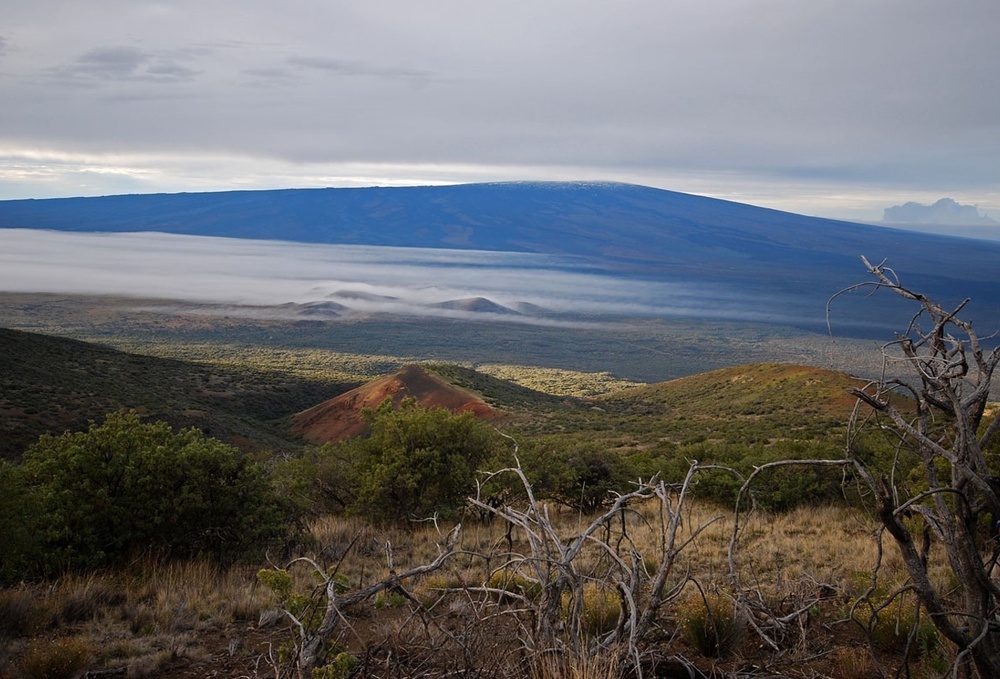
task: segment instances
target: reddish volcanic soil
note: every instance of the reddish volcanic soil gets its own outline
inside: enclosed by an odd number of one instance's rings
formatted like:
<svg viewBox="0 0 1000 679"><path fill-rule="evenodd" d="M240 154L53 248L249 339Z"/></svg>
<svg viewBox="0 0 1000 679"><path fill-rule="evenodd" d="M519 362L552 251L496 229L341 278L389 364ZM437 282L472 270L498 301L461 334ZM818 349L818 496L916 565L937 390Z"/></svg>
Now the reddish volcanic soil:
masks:
<svg viewBox="0 0 1000 679"><path fill-rule="evenodd" d="M362 433L367 425L362 413L364 408L376 408L387 398L391 398L396 408L404 398L414 398L423 408L446 408L454 412L472 411L479 418L492 419L496 412L478 396L471 392L455 386L413 364L395 373L378 379L297 414L293 418L292 431L314 444L340 441Z"/></svg>

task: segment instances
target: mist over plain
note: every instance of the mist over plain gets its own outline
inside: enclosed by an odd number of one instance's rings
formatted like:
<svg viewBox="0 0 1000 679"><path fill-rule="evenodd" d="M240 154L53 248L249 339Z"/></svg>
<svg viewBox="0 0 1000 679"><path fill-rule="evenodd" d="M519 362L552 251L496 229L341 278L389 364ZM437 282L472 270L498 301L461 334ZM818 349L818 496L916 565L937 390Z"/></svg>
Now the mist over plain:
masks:
<svg viewBox="0 0 1000 679"><path fill-rule="evenodd" d="M682 316L756 320L776 320L760 301L720 285L685 284L596 273L585 261L566 256L488 251L317 244L150 233L75 233L22 229L1 229L0 234L0 290L10 292L111 295L209 305L200 307L200 312L231 315L291 317L304 312L328 320L360 314L386 313L548 325L579 325L581 315L591 323L622 316ZM483 299L500 306L465 311L456 301ZM167 313L179 311L180 307L167 305L158 308Z"/></svg>

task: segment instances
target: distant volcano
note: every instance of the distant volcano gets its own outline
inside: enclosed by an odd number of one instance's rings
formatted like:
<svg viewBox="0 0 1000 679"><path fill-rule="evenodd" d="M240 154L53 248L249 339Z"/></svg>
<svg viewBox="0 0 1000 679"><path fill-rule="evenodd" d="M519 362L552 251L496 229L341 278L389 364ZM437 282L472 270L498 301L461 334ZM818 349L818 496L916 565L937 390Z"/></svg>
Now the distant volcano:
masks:
<svg viewBox="0 0 1000 679"><path fill-rule="evenodd" d="M391 398L394 407L398 407L404 398L413 398L424 408L446 408L454 412L472 411L479 418L490 419L496 416L495 411L476 394L453 385L413 364L395 373L382 377L293 416L292 431L311 443L318 444L341 441L363 433L367 425L363 415L364 408L376 408L387 398Z"/></svg>

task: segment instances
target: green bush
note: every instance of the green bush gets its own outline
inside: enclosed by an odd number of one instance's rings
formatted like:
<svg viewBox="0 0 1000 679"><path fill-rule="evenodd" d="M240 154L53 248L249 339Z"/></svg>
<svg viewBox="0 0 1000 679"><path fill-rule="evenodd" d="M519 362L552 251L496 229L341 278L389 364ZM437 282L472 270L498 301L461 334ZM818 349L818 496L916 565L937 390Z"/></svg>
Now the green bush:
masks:
<svg viewBox="0 0 1000 679"><path fill-rule="evenodd" d="M314 590L309 594L303 592L296 588L294 578L289 571L282 569L260 569L257 574L257 580L276 595L283 609L300 622L306 631L313 632L318 628L322 621L324 613L322 601L312 595L322 590Z"/></svg>
<svg viewBox="0 0 1000 679"><path fill-rule="evenodd" d="M312 670L311 679L345 679L350 676L358 664L358 659L346 651L340 651L333 657L332 661L323 667Z"/></svg>
<svg viewBox="0 0 1000 679"><path fill-rule="evenodd" d="M548 437L535 441L524 441L519 459L536 497L554 500L570 508L590 513L613 501L614 493L628 492L638 475L635 466L622 455L598 443L584 443L561 440L557 437ZM496 487L489 487L491 493L504 497L519 496L523 491L518 479L510 476L496 480Z"/></svg>
<svg viewBox="0 0 1000 679"><path fill-rule="evenodd" d="M834 444L788 440L764 444L743 445L721 442L686 445L661 458L659 470L663 479L676 482L684 478L693 459L704 465L713 464L731 469L741 476L720 468L698 474L692 489L696 497L708 500L730 507L734 506L742 483L757 467L780 460L809 459L838 459L843 457L843 451ZM804 465L793 465L772 469L758 476L750 490L753 500L759 508L776 511L785 511L804 505L842 502L844 498L842 478L844 473L842 468ZM743 502L749 503L751 498L744 496Z"/></svg>
<svg viewBox="0 0 1000 679"><path fill-rule="evenodd" d="M939 649L941 642L940 634L927 613L921 610L919 603L913 597L901 595L889 600L884 592L877 591L857 609L856 615L860 623L870 632L873 642L883 651L900 653L908 649L911 657L919 657L932 654Z"/></svg>
<svg viewBox="0 0 1000 679"><path fill-rule="evenodd" d="M42 436L23 456L25 483L37 497L42 511L41 538L49 570L109 565L142 551L181 557L205 554L228 561L270 541L285 532L286 518L263 469L233 447L188 428L175 434L165 422L143 423L135 412L120 411L109 415L102 425L93 424L87 432Z"/></svg>
<svg viewBox="0 0 1000 679"><path fill-rule="evenodd" d="M389 400L369 413L370 425L367 434L335 446L325 446L317 456L318 479L325 493L335 495L348 511L378 522L400 521L437 515L447 517L456 513L475 488L475 474L485 460L490 459L503 444L502 438L487 424L470 413L452 413L445 408L425 409L408 399L396 410Z"/></svg>
<svg viewBox="0 0 1000 679"><path fill-rule="evenodd" d="M10 585L22 580L26 574L41 557L42 544L40 520L43 514L37 495L29 488L24 470L20 467L0 460L0 527L0 585Z"/></svg>
<svg viewBox="0 0 1000 679"><path fill-rule="evenodd" d="M411 602L408 598L399 592L389 591L383 591L376 594L373 604L376 609L393 609L406 607Z"/></svg>

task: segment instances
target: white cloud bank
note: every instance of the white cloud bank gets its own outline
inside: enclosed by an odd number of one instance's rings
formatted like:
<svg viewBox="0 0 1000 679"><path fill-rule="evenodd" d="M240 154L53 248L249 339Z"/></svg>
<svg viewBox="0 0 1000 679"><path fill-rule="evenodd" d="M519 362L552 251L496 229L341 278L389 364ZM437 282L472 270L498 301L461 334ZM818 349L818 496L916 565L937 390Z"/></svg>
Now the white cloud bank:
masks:
<svg viewBox="0 0 1000 679"><path fill-rule="evenodd" d="M280 305L332 302L346 308L324 314L322 307L303 317L334 317L376 313L408 314L541 324L565 323L560 313L592 316L719 316L749 320L769 320L749 307L750 299L734 291L708 286L655 281L639 281L589 272L571 259L537 254L312 244L145 233L106 234L0 229L0 291L70 294L101 294L215 305L200 312L250 316L298 314L302 310ZM434 305L481 296L523 314L479 313ZM177 305L163 304L155 308L176 314Z"/></svg>

